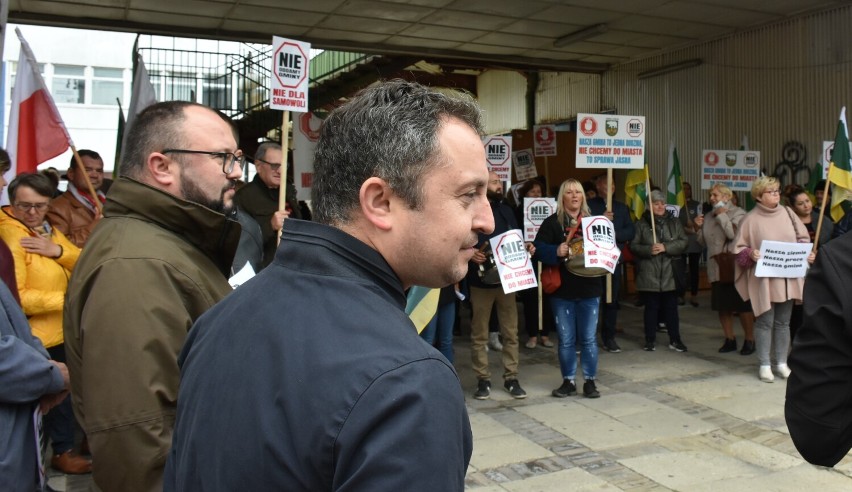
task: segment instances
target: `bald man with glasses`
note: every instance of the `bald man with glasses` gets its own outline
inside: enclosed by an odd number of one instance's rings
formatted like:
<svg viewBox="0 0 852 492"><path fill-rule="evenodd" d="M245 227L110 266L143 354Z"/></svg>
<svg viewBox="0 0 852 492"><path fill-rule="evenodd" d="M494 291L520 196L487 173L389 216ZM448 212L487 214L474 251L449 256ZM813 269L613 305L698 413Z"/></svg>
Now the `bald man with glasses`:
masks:
<svg viewBox="0 0 852 492"><path fill-rule="evenodd" d="M283 156L281 146L273 142L264 142L258 148L255 154L254 161L257 173L252 181L238 191L235 196L235 202L241 211L245 212L257 221L262 231L263 247L263 267L268 266L274 258L278 243L277 236L283 225L284 219L288 217L298 219L302 218L296 195L295 185L288 183L287 196L287 202L285 210L279 210L279 190L281 183L281 165Z"/></svg>
<svg viewBox="0 0 852 492"><path fill-rule="evenodd" d="M162 491L162 473L171 443L177 399L179 375L177 358L190 328L200 315L232 291L227 281L240 236L241 226L231 218L236 181L240 178L245 157L239 149L235 129L226 115L195 103L172 101L151 106L138 115L129 131L121 163L121 177L112 185L100 222L88 240L72 275L64 312L64 327L69 371L72 375L72 399L74 410L89 439L95 483L104 491Z"/></svg>

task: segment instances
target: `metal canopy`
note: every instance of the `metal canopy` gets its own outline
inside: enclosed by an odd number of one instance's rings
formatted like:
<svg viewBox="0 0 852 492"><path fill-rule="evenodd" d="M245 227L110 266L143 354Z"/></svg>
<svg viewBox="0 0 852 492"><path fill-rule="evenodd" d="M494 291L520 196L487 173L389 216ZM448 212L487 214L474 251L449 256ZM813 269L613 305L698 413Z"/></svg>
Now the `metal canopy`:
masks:
<svg viewBox="0 0 852 492"><path fill-rule="evenodd" d="M460 65L521 68L563 71L602 72L612 65L691 45L802 15L851 3L845 0L422 0L10 0L9 22L268 43L273 35L309 41L314 48L457 60ZM566 37L558 48L553 45L557 39Z"/></svg>

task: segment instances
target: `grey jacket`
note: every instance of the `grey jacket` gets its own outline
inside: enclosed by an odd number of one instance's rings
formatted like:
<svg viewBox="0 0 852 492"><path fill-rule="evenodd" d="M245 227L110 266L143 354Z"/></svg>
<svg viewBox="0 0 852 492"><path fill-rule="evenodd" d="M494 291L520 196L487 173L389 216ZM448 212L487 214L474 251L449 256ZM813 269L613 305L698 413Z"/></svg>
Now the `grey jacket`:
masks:
<svg viewBox="0 0 852 492"><path fill-rule="evenodd" d="M655 221L656 227L657 242L663 243L667 249L665 253L651 256L651 250L654 240L650 219L650 214L648 210L637 223L635 240L630 244L632 252L642 261L636 281L636 287L638 291L647 292L666 292L676 290L672 262L673 257L678 257L686 251L688 241L680 222L668 212L662 217L657 217Z"/></svg>

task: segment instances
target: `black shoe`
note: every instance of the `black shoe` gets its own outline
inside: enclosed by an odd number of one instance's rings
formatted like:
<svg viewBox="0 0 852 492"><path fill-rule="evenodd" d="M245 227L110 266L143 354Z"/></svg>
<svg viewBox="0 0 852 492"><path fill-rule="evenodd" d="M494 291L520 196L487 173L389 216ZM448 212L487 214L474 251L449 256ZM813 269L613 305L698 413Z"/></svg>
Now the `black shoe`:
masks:
<svg viewBox="0 0 852 492"><path fill-rule="evenodd" d="M478 380L478 387L476 391L473 395L475 399L482 400L489 399L490 395L491 384L489 380Z"/></svg>
<svg viewBox="0 0 852 492"><path fill-rule="evenodd" d="M576 395L577 393L575 384L569 380L564 379L562 384L559 388L552 390L552 396L559 398L564 398L570 396Z"/></svg>
<svg viewBox="0 0 852 492"><path fill-rule="evenodd" d="M678 300L678 306L683 306L685 305L685 301L684 297L679 297Z"/></svg>
<svg viewBox="0 0 852 492"><path fill-rule="evenodd" d="M755 351L755 341L745 340L743 343L740 353L742 355L750 355L754 353Z"/></svg>
<svg viewBox="0 0 852 492"><path fill-rule="evenodd" d="M619 346L614 339L609 339L611 340L605 340L603 344L604 349L608 352L613 353L620 353L621 351L620 347Z"/></svg>
<svg viewBox="0 0 852 492"><path fill-rule="evenodd" d="M737 342L735 338L731 339L726 338L724 343L722 347L717 351L720 353L724 353L733 352L737 350Z"/></svg>
<svg viewBox="0 0 852 492"><path fill-rule="evenodd" d="M669 349L674 350L678 352L686 352L687 348L680 340L676 340L669 343Z"/></svg>
<svg viewBox="0 0 852 492"><path fill-rule="evenodd" d="M651 341L648 341L644 346L644 350L647 351L655 351L655 343Z"/></svg>
<svg viewBox="0 0 852 492"><path fill-rule="evenodd" d="M584 397L589 398L599 398L600 394L596 388L595 380L586 380L583 387L583 393Z"/></svg>
<svg viewBox="0 0 852 492"><path fill-rule="evenodd" d="M504 386L511 396L516 399L522 399L527 397L526 393L521 387L517 379L511 379L504 382Z"/></svg>
<svg viewBox="0 0 852 492"><path fill-rule="evenodd" d="M657 329L655 330L659 333L668 333L667 327L664 324L660 323L659 322Z"/></svg>

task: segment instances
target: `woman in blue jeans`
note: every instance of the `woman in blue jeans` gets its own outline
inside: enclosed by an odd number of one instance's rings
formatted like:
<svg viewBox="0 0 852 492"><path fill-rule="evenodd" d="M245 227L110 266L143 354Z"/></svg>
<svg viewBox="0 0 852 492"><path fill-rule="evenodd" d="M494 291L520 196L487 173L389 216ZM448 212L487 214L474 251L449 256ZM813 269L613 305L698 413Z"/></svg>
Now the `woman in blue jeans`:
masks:
<svg viewBox="0 0 852 492"><path fill-rule="evenodd" d="M558 354L563 381L560 387L552 391L552 396L562 398L577 394L575 379L577 368L577 347L581 353L581 362L584 379L583 392L585 397L596 398L600 396L595 383L598 355L596 340L596 330L599 312L599 300L602 293L602 283L599 278L574 275L564 266L570 255L568 243L571 239L582 238L581 218L590 215L582 183L573 179L568 179L560 186L557 203L557 212L542 223L535 240L535 257L545 265L560 265L561 286L550 297L550 303L555 318L558 337Z"/></svg>

